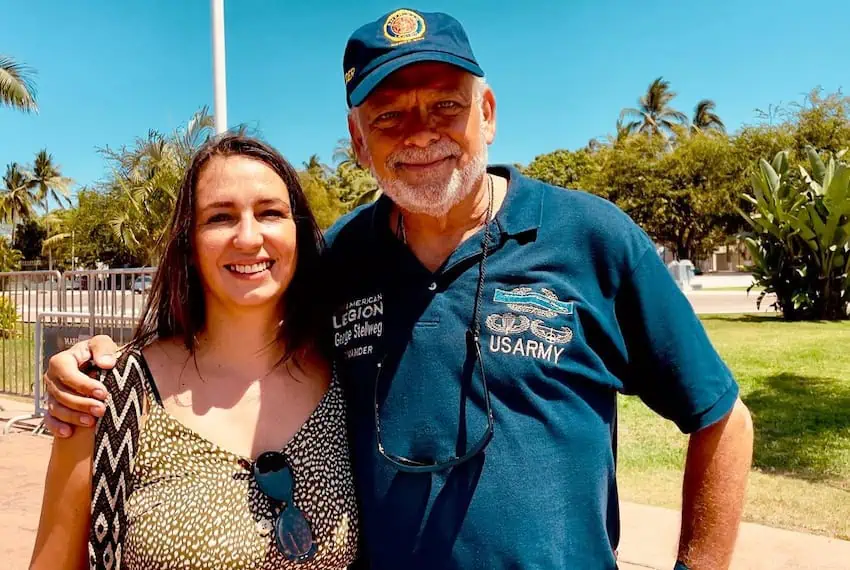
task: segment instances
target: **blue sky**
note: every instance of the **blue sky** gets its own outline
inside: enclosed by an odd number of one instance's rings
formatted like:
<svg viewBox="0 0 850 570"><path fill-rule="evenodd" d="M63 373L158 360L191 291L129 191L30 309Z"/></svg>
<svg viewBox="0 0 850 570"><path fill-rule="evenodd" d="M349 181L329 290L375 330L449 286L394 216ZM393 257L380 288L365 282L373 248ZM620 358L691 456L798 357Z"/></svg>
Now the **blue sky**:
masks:
<svg viewBox="0 0 850 570"><path fill-rule="evenodd" d="M816 85L832 92L850 83L846 25L850 18L850 1L828 0L809 6L787 0L683 0L437 1L423 1L407 5L386 1L316 1L225 0L229 124L247 123L298 166L314 152L328 163L337 140L347 134L341 59L347 36L358 26L398 7L450 12L463 23L497 97L498 130L490 161L527 164L537 155L561 148L575 149L612 131L620 109L633 105L654 78L663 75L678 94L673 104L689 115L699 98L712 98L730 131L756 121L754 109L799 100ZM201 106L213 104L209 0L29 0L4 3L0 29L0 52L36 68L40 114L31 116L0 107L0 168L13 161L29 163L37 150L45 146L77 184L92 184L107 173L97 147L128 145L151 129L170 131L182 124Z"/></svg>

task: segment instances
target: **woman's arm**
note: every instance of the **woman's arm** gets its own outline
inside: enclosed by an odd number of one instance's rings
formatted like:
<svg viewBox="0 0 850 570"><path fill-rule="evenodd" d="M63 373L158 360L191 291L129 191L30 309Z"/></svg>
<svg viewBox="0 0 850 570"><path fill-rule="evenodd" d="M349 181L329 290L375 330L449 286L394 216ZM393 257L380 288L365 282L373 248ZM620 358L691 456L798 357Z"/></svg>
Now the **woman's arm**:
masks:
<svg viewBox="0 0 850 570"><path fill-rule="evenodd" d="M88 539L90 523L92 463L95 429L78 430L67 439L55 438L47 473L40 519L30 570L50 569L55 570L79 570L88 568Z"/></svg>

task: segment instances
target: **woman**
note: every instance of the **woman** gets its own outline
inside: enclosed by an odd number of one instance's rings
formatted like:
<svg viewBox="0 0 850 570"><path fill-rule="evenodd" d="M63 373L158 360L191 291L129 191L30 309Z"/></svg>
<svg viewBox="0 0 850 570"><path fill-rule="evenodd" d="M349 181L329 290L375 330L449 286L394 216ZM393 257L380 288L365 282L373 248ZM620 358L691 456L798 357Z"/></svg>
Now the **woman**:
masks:
<svg viewBox="0 0 850 570"><path fill-rule="evenodd" d="M181 568L342 569L356 558L358 535L357 513L348 455L342 393L316 340L318 268L322 238L293 168L273 149L259 141L233 134L209 142L194 155L179 193L171 231L140 326L113 373L100 373L113 395L97 430L79 430L72 438L55 440L48 470L41 517L31 568L107 568L144 569Z"/></svg>

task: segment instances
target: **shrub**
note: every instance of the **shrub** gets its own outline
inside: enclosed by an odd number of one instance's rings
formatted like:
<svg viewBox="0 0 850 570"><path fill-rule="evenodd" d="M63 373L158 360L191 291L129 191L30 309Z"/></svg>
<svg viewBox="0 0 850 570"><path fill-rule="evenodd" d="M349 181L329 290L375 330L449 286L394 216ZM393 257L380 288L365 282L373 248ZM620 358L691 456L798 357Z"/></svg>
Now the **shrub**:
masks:
<svg viewBox="0 0 850 570"><path fill-rule="evenodd" d="M777 299L775 305L788 320L836 319L847 319L850 296L848 273L850 269L850 167L830 155L826 165L814 149L806 148L811 170L800 167L801 177L790 176L787 151L778 152L771 163L760 159L759 170L751 176L752 193L742 196L754 206L752 215L738 210L753 230L743 236L754 262L754 285L765 287L758 299L759 306L766 294L775 292Z"/></svg>
<svg viewBox="0 0 850 570"><path fill-rule="evenodd" d="M14 303L9 298L0 296L0 338L9 338L15 336L17 332L16 323L17 325L18 317L16 307Z"/></svg>

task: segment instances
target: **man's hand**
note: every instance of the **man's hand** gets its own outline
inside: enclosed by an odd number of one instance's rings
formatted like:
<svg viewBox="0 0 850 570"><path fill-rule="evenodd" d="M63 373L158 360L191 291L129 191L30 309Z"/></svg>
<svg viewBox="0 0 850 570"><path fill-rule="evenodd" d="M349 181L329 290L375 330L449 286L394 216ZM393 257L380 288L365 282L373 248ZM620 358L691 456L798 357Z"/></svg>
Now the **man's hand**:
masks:
<svg viewBox="0 0 850 570"><path fill-rule="evenodd" d="M751 417L745 405L739 399L732 410L724 419L693 434L690 439L686 462L683 490L682 526L679 549L679 560L692 570L720 570L729 568L743 510L746 485L751 465L753 445L753 427Z"/></svg>
<svg viewBox="0 0 850 570"><path fill-rule="evenodd" d="M69 437L73 432L74 426L94 426L97 417L102 416L105 411L105 406L102 402L107 396L105 386L85 373L92 365L104 369L110 369L115 366L118 347L109 336L101 335L82 341L50 358L48 369L43 378L48 395L47 414L44 425L57 437Z"/></svg>

